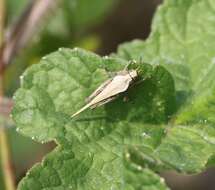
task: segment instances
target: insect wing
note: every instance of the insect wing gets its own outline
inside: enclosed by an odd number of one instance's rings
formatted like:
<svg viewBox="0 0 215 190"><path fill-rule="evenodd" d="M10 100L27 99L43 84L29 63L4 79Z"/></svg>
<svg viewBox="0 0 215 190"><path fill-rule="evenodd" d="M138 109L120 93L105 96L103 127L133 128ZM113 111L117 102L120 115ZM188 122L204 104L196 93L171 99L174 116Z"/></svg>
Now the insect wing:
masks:
<svg viewBox="0 0 215 190"><path fill-rule="evenodd" d="M113 80L111 79L109 79L107 80L98 87L90 96L86 98L85 102L88 103L94 99L97 95L101 93L104 88Z"/></svg>
<svg viewBox="0 0 215 190"><path fill-rule="evenodd" d="M132 80L129 75L116 75L109 84L91 101L95 101L99 102L103 100L116 95L127 90L128 87L131 80Z"/></svg>
<svg viewBox="0 0 215 190"><path fill-rule="evenodd" d="M112 101L112 100L116 99L117 96L113 96L113 97L108 98L91 106L89 107L92 109L97 108L95 107L99 107L107 103Z"/></svg>
<svg viewBox="0 0 215 190"><path fill-rule="evenodd" d="M107 85L105 85L101 92L90 101L91 105L95 105L98 104L103 101L107 99L115 96L127 90L130 84L133 80L133 78L137 77L137 72L134 70L132 70L129 74L127 71L127 74L119 75L115 76ZM99 89L101 89L100 86Z"/></svg>
<svg viewBox="0 0 215 190"><path fill-rule="evenodd" d="M106 88L110 91L112 86L113 87L114 86L115 88L115 90L112 88L116 92L115 94L114 92L112 96L116 94L124 91L127 90L129 84L132 80L132 72L134 76L134 78L137 74L135 70L133 70L131 71L131 75L129 71L122 70L124 71L119 71L116 76L112 78L107 80L98 87L86 100L85 99L86 103L88 103L94 99L97 96L109 85L110 87L111 88ZM121 82L123 83L121 85L120 83L117 87L117 84L114 85L114 84L108 85L114 80L115 80L114 83Z"/></svg>
<svg viewBox="0 0 215 190"><path fill-rule="evenodd" d="M77 115L83 111L90 107L92 108L97 107L103 105L108 102L109 102L115 98L118 94L123 92L127 90L130 84L133 80L133 78L137 77L137 73L136 70L132 70L131 72L124 73L120 75L121 74L119 74L112 79L110 79L106 81L95 90L86 100L90 102L79 110L79 111L72 115L72 117L76 116Z"/></svg>
<svg viewBox="0 0 215 190"><path fill-rule="evenodd" d="M99 95L103 90L112 80L113 79L109 79L107 80L98 87L86 100L87 102L87 104L71 116L74 117L82 112L88 108L94 105L94 103L96 108L96 105L93 100L98 96L99 96Z"/></svg>

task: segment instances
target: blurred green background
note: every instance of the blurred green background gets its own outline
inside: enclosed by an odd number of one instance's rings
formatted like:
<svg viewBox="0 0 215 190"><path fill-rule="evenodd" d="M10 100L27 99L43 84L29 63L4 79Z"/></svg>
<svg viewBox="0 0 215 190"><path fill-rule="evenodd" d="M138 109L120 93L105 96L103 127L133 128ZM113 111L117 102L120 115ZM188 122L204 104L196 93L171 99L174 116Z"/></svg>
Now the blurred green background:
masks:
<svg viewBox="0 0 215 190"><path fill-rule="evenodd" d="M61 47L79 47L93 51L101 55L108 54L115 51L117 47L120 43L132 40L136 38L146 39L149 34L151 22L154 13L157 7L162 1L160 0L84 0L61 0L56 8L49 10L47 15L44 17L33 37L22 51L13 59L11 64L4 74L4 91L6 96L10 98L19 86L19 77L27 67L38 62L38 60L45 55L56 50ZM11 147L12 159L15 173L16 183L24 176L27 170L35 163L40 161L44 154L51 151L54 147L54 143L45 144L41 145L28 138L19 135L15 130L11 122L7 123L9 142ZM166 179L169 186L174 190L209 190L215 189L213 182L213 178L215 178L215 173L213 169L195 176L190 176L180 175L173 172L166 172L162 174ZM23 12L31 0L6 0L6 25L11 26ZM0 190L4 190L4 185L2 179L2 168L0 171Z"/></svg>

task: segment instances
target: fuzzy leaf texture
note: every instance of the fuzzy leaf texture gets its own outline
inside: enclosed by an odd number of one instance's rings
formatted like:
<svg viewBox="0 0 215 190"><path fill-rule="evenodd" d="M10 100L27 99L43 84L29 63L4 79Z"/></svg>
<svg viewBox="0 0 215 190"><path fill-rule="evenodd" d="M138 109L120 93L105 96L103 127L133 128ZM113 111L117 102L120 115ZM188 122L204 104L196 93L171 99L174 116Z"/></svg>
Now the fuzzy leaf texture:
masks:
<svg viewBox="0 0 215 190"><path fill-rule="evenodd" d="M183 173L197 173L214 164L215 139L214 118L214 84L213 80L214 70L214 59L215 3L211 0L167 0L158 9L154 19L150 37L145 41L137 40L120 46L117 54L110 57L101 57L95 54L79 49L62 49L45 57L40 63L29 68L23 75L21 87L16 93L14 97L15 104L12 115L19 132L40 142L55 140L58 145L56 149L47 155L42 162L33 167L19 185L19 190L60 189L92 190L96 189L109 190L114 189L137 190L141 189L152 190L168 189L164 181L158 174L162 170L173 169ZM109 77L107 70L113 72L121 70L134 58L138 63L130 66L138 69L142 82L135 85L112 102L93 110L87 110L74 119L69 116L85 104L85 98L103 82Z"/></svg>

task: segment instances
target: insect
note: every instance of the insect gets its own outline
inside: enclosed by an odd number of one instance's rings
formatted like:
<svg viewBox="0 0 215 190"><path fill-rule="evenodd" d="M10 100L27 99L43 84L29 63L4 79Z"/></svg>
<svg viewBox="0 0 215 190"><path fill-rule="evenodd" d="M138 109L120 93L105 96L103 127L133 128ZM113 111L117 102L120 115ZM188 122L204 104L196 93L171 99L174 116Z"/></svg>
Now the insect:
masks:
<svg viewBox="0 0 215 190"><path fill-rule="evenodd" d="M88 108L94 109L92 108L94 108L105 104L116 98L117 95L121 93L126 91L131 83L138 77L138 74L136 70L124 70L119 72L112 78L107 80L98 87L87 99L87 104L78 111L71 116L74 117L82 112Z"/></svg>

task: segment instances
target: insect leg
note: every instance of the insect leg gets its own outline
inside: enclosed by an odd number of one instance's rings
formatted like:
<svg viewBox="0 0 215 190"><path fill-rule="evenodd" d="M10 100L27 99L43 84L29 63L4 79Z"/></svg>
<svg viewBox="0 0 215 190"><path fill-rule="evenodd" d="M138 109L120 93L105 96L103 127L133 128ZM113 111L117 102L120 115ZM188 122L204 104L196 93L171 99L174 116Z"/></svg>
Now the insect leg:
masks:
<svg viewBox="0 0 215 190"><path fill-rule="evenodd" d="M130 86L132 89L132 87L137 85L143 82L145 79L140 79L142 80L139 80L131 84Z"/></svg>

